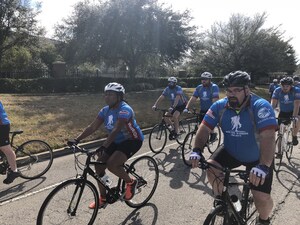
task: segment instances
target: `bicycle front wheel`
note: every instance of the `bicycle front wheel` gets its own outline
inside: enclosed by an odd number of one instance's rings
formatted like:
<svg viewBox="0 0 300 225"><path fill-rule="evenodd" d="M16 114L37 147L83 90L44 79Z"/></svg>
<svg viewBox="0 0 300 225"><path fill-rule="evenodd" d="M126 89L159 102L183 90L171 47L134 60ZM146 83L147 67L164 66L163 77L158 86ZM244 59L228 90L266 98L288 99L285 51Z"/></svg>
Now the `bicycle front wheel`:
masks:
<svg viewBox="0 0 300 225"><path fill-rule="evenodd" d="M186 136L190 131L190 124L188 120L186 119L182 119L184 120L179 121L179 133L176 139L177 143L181 145L181 143L182 145Z"/></svg>
<svg viewBox="0 0 300 225"><path fill-rule="evenodd" d="M288 130L287 137L286 136L287 140L287 146L288 144L286 152L286 156L289 162L290 162L290 161L292 157L293 148L292 137L292 131L290 130Z"/></svg>
<svg viewBox="0 0 300 225"><path fill-rule="evenodd" d="M219 205L210 212L206 218L203 224L204 225L227 225L231 224L229 220L229 214L226 207Z"/></svg>
<svg viewBox="0 0 300 225"><path fill-rule="evenodd" d="M164 148L166 144L167 140L167 131L165 126L161 124L156 124L151 131L149 137L149 146L152 152L155 153L160 153Z"/></svg>
<svg viewBox="0 0 300 225"><path fill-rule="evenodd" d="M208 150L211 154L220 146L221 142L222 135L221 128L217 125L211 133L209 137L209 139L207 143L207 146Z"/></svg>
<svg viewBox="0 0 300 225"><path fill-rule="evenodd" d="M22 144L22 145L18 147L16 151L17 159L17 166L21 177L27 179L34 179L39 177L45 174L50 168L52 164L53 160L53 153L52 149L46 142L39 140L31 140Z"/></svg>
<svg viewBox="0 0 300 225"><path fill-rule="evenodd" d="M182 146L182 157L184 164L190 167L191 167L191 163L189 159L190 154L192 151L194 144L195 139L196 131L189 132L186 136Z"/></svg>
<svg viewBox="0 0 300 225"><path fill-rule="evenodd" d="M277 172L278 172L281 166L283 155L282 146L281 148L282 144L282 136L278 136L278 138L276 140L275 144L275 148L274 165L274 171Z"/></svg>
<svg viewBox="0 0 300 225"><path fill-rule="evenodd" d="M96 218L98 210L99 203L97 200L99 199L97 190L95 186L89 181L84 180L80 179L71 179L73 180L68 180L62 183L54 189L52 190L43 203L39 211L37 219L37 225L47 225L49 224L56 225L65 224L63 225L83 224L92 225ZM91 202L95 202L95 208L90 210L88 206Z"/></svg>
<svg viewBox="0 0 300 225"><path fill-rule="evenodd" d="M156 162L152 157L148 156L143 156L136 159L136 160L132 162L129 168L128 173L135 178L138 182L138 183L134 197L130 200L125 202L127 205L133 208L138 208L143 206L150 200L154 193L157 187L159 176L159 172L158 167ZM122 184L125 186L125 182Z"/></svg>

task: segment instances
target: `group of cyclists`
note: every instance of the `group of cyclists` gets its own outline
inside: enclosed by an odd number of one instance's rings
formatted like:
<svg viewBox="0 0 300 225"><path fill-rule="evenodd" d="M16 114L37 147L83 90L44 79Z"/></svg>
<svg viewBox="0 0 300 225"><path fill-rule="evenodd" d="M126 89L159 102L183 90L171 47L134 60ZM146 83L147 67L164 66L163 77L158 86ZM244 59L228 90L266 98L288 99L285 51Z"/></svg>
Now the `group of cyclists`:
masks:
<svg viewBox="0 0 300 225"><path fill-rule="evenodd" d="M250 89L251 77L246 71L234 71L225 76L223 82L226 92L226 97L219 99L219 86L212 82L212 74L206 71L200 75L201 84L196 87L192 96L188 99L179 85L175 77L168 78L168 85L151 108L155 110L164 98L168 98L171 103L168 113L172 117L172 121L165 121L174 127L168 139L175 139L179 133L179 116L183 113L188 112L195 101L200 99L200 110L203 114L200 125L196 134L196 138L190 158L193 168L198 168L199 162L203 157L203 151L207 141L210 137L215 126L219 125L224 135L223 143L210 157L207 161L218 166L233 168L243 165L250 171L250 180L253 197L259 215L256 221L256 225L270 224L270 216L273 206L273 201L271 197L271 190L273 175L273 161L275 149L275 132L278 126L274 110L279 102L279 118L298 118L300 102L300 89L295 85L293 77L285 77L279 81L281 85L272 90L271 102L252 93ZM67 141L69 145L76 144L96 131L102 124L109 134L106 140L99 149L98 160L107 163L103 165L96 165L95 169L100 177L104 176L106 169L124 180L127 184L124 199L129 200L133 198L137 184L136 180L128 176L122 165L141 148L144 138L142 131L136 121L134 111L124 98L125 88L119 83L113 82L106 85L104 89L104 97L106 104L99 112L93 122L86 127L75 139ZM9 121L1 103L0 105L0 148L8 157L10 153L7 147L9 143ZM216 169L210 168L207 172L207 177L217 197L222 191L222 173ZM7 176L8 181L12 181L16 176L10 177L12 173L17 172L15 164L15 156L10 156L11 171ZM106 202L106 190L99 184L100 195L99 204L101 208ZM297 134L300 125L296 124L293 135L293 144L298 145ZM95 208L95 203L91 201L89 208Z"/></svg>

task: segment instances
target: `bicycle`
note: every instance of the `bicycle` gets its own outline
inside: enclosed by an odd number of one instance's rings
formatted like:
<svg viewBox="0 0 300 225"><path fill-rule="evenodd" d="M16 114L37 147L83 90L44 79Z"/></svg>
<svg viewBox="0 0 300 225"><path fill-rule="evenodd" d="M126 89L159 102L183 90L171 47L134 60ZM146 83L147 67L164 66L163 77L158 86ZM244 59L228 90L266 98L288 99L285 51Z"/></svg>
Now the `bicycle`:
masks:
<svg viewBox="0 0 300 225"><path fill-rule="evenodd" d="M250 190L249 175L250 171L243 169L235 169L223 168L208 162L203 159L199 164L200 168L205 170L213 167L224 172L224 177L220 178L216 178L223 182L223 187L221 195L214 199L213 207L211 211L207 216L203 224L204 225L246 225L255 224L256 217L255 216L256 210L252 194ZM240 187L238 186L242 186L242 192L237 195L234 189ZM236 179L242 180L237 182ZM220 180L223 178L225 180Z"/></svg>
<svg viewBox="0 0 300 225"><path fill-rule="evenodd" d="M10 143L12 148L15 152L17 158L16 163L17 163L17 167L20 173L20 177L26 179L35 179L45 174L50 168L52 164L53 160L53 151L51 147L45 142L40 140L30 140L18 146L14 145L14 140L15 136L23 133L22 129L17 131L10 131L11 137ZM0 174L5 175L9 166L7 159L4 153L0 151L1 160L0 161Z"/></svg>
<svg viewBox="0 0 300 225"><path fill-rule="evenodd" d="M187 166L191 166L191 164L189 160L189 156L194 146L196 132L197 132L200 119L200 117L202 117L204 113L197 113L195 108L193 111L189 113L195 116L191 121L194 121L195 125L193 130L187 134L182 145L182 155L183 161ZM221 142L222 134L221 129L218 124L214 129L210 135L210 137L207 141L206 147L211 154L220 146Z"/></svg>
<svg viewBox="0 0 300 225"><path fill-rule="evenodd" d="M173 132L173 127L168 125L165 121L164 118L168 117L172 117L172 115L166 115L167 109L156 109L156 111L158 111L162 112L162 117L161 122L155 125L150 132L149 139L149 146L152 152L157 154L161 152L164 148L166 144L167 140L167 129L171 135L172 130ZM179 134L176 138L177 143L181 145L181 143L182 145L184 140L185 134L189 133L190 129L190 127L189 122L185 119L183 119L179 121Z"/></svg>
<svg viewBox="0 0 300 225"><path fill-rule="evenodd" d="M293 126L291 125L295 122L294 118L285 119L287 118L276 118L282 120L281 124L280 124L278 132L278 136L275 143L275 147L274 166L274 172L278 172L282 164L283 156L284 152L289 162L290 160L292 155L293 149L292 136L292 132Z"/></svg>
<svg viewBox="0 0 300 225"><path fill-rule="evenodd" d="M150 199L154 193L157 187L159 176L158 167L155 160L149 156L142 156L136 159L129 165L125 163L123 166L128 174L137 179L138 183L135 195L132 199L127 201L123 199L125 192L126 185L125 181L119 178L116 187L111 187L98 176L91 167L91 165L104 165L105 163L97 161L93 158L98 151L89 151L76 145L73 145L69 147L73 151L75 159L75 168L77 172L77 175L75 179L70 179L63 182L51 191L44 201L39 211L37 219L37 225L50 224L65 224L68 222L71 224L85 224L92 225L96 218L99 206L99 193L96 187L87 177L89 175L92 177L105 188L107 192L106 199L106 204L101 208L105 208L108 204L112 204L119 200L124 201L129 207L138 208L144 206ZM85 163L81 163L78 158L82 154L86 156ZM89 209L88 206L91 202L95 202L95 209ZM82 170L82 174L79 176L78 168Z"/></svg>

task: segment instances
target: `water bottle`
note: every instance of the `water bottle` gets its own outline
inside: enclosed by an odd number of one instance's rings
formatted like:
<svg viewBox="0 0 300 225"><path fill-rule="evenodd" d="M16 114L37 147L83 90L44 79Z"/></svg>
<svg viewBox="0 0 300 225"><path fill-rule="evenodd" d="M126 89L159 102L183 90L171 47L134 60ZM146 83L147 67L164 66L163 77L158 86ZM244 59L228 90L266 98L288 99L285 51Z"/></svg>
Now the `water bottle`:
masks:
<svg viewBox="0 0 300 225"><path fill-rule="evenodd" d="M231 200L233 204L233 205L235 208L238 213L240 211L242 207L240 202L237 196L235 195L231 195Z"/></svg>
<svg viewBox="0 0 300 225"><path fill-rule="evenodd" d="M110 186L112 183L112 181L110 177L106 174L102 177L101 176L101 180L108 186Z"/></svg>

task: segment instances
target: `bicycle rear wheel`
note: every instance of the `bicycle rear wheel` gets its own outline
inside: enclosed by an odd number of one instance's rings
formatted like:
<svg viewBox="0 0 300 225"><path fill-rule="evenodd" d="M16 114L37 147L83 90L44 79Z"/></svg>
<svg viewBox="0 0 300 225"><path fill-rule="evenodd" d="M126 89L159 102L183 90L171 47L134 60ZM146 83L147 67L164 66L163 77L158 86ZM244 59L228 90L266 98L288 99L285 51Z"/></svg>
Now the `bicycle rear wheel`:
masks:
<svg viewBox="0 0 300 225"><path fill-rule="evenodd" d="M210 212L206 218L203 224L204 225L227 225L231 224L229 220L229 214L226 207L221 205L219 205Z"/></svg>
<svg viewBox="0 0 300 225"><path fill-rule="evenodd" d="M45 174L50 168L52 164L53 160L53 153L52 149L46 142L39 140L31 140L22 144L22 145L18 147L16 151L17 159L17 166L21 177L27 179L34 179L39 177Z"/></svg>
<svg viewBox="0 0 300 225"><path fill-rule="evenodd" d="M186 119L182 119L184 120L179 121L179 133L176 139L177 143L179 144L183 144L184 140L186 136L190 131L190 122Z"/></svg>
<svg viewBox="0 0 300 225"><path fill-rule="evenodd" d="M288 130L287 137L287 145L286 156L289 162L290 162L292 156L293 150L292 135L292 131L290 130Z"/></svg>
<svg viewBox="0 0 300 225"><path fill-rule="evenodd" d="M191 163L189 159L190 154L192 151L194 144L195 137L196 133L196 131L189 132L186 136L182 146L182 157L184 164L190 167L191 167Z"/></svg>
<svg viewBox="0 0 300 225"><path fill-rule="evenodd" d="M73 180L68 180L62 183L54 189L52 190L43 203L39 211L37 219L37 225L60 224L69 225L78 224L85 224L92 225L96 218L98 210L99 204L98 200L99 198L97 190L95 186L89 181L84 180L80 179L71 179ZM89 209L88 207L91 202L97 203L95 209Z"/></svg>
<svg viewBox="0 0 300 225"><path fill-rule="evenodd" d="M207 146L208 150L211 154L220 146L221 142L222 135L221 128L217 125L211 133L209 139L207 143Z"/></svg>
<svg viewBox="0 0 300 225"><path fill-rule="evenodd" d="M282 136L278 136L278 138L276 140L275 144L275 148L274 165L274 171L277 172L278 172L281 166L283 156L282 147L281 147L283 143L282 142Z"/></svg>
<svg viewBox="0 0 300 225"><path fill-rule="evenodd" d="M162 124L156 124L151 131L149 137L149 146L152 152L155 153L160 153L164 148L166 144L167 140L167 132L166 127Z"/></svg>
<svg viewBox="0 0 300 225"><path fill-rule="evenodd" d="M148 156L143 156L136 159L136 160L132 162L129 168L128 173L136 179L137 179L138 183L134 197L130 200L125 202L127 205L133 208L138 208L144 206L150 199L153 195L157 187L159 176L159 172L158 167L156 162L152 157ZM123 187L125 186L125 182L123 182Z"/></svg>

